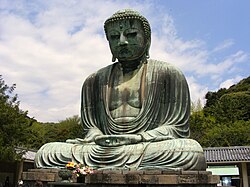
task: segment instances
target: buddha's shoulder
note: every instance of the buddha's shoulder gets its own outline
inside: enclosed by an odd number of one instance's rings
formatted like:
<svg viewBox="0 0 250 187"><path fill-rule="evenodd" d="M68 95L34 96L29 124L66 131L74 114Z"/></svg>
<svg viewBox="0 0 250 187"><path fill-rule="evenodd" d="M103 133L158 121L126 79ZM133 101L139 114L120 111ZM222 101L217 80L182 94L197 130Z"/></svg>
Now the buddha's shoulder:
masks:
<svg viewBox="0 0 250 187"><path fill-rule="evenodd" d="M89 75L86 79L86 81L90 81L97 78L102 78L107 77L110 73L114 65L115 64L110 64L112 65L109 65L100 69L93 73Z"/></svg>
<svg viewBox="0 0 250 187"><path fill-rule="evenodd" d="M175 66L170 63L158 60L150 59L148 61L148 67L156 70L157 71L161 70L165 70L173 73L182 74L181 70L179 69Z"/></svg>

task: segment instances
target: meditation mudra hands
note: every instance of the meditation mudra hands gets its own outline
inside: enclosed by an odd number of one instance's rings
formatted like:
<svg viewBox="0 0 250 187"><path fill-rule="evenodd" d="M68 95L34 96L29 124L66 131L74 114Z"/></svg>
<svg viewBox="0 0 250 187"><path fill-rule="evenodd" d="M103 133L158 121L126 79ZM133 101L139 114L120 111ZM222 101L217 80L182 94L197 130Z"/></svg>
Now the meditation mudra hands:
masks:
<svg viewBox="0 0 250 187"><path fill-rule="evenodd" d="M94 143L101 146L105 146L109 147L125 145L134 144L141 142L142 142L142 136L140 135L134 134L116 135L103 135L102 132L97 129L91 129L84 139L76 138L78 139L70 139L65 142L70 143L80 144L89 143Z"/></svg>
<svg viewBox="0 0 250 187"><path fill-rule="evenodd" d="M79 139L81 138L73 139L69 139L65 141L68 143L79 144L90 143L94 143L94 141L97 145L111 147L124 145L135 144L141 142L142 142L142 136L140 135L99 135L97 136L92 136L90 141L90 137L89 139Z"/></svg>
<svg viewBox="0 0 250 187"><path fill-rule="evenodd" d="M131 134L127 134L125 135L101 135L96 137L95 139L95 143L98 145L110 147L117 146L125 145L134 144L141 142L142 142L142 137L141 135Z"/></svg>

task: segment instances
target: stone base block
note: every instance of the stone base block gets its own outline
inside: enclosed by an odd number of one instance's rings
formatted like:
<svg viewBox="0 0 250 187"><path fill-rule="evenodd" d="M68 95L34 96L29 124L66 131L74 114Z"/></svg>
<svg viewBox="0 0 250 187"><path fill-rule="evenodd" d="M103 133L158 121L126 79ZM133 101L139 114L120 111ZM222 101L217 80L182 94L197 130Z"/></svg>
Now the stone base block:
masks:
<svg viewBox="0 0 250 187"><path fill-rule="evenodd" d="M219 176L212 175L212 172L200 171L172 171L150 170L141 171L123 170L109 170L97 171L93 174L87 175L85 177L85 183L65 183L60 181L58 174L59 169L32 169L27 172L23 172L22 176L24 182L28 183L30 187L33 187L35 182L38 180L43 182L44 186L53 187L70 186L103 187L216 187L219 182Z"/></svg>
<svg viewBox="0 0 250 187"><path fill-rule="evenodd" d="M31 169L27 172L23 172L22 175L22 179L28 181L36 181L36 180L48 182L52 182L57 181L59 180L58 173L59 169Z"/></svg>
<svg viewBox="0 0 250 187"><path fill-rule="evenodd" d="M87 187L87 185L82 183L70 183L56 182L50 182L46 185L49 187Z"/></svg>
<svg viewBox="0 0 250 187"><path fill-rule="evenodd" d="M29 169L28 172L23 172L22 175L22 179L24 182L24 184L26 184L30 186L30 187L34 187L34 184L38 181L42 182L45 185L43 186L47 186L48 181L49 182L53 182L61 180L60 179L58 175L58 171L60 171L60 169Z"/></svg>
<svg viewBox="0 0 250 187"><path fill-rule="evenodd" d="M109 171L111 172L105 171L99 171L93 174L85 176L85 183L88 185L86 186L95 187L99 186L106 187L136 187L166 187L215 187L219 181L219 176L214 176L211 172L201 171L185 171L173 172L171 171L150 170L146 171Z"/></svg>

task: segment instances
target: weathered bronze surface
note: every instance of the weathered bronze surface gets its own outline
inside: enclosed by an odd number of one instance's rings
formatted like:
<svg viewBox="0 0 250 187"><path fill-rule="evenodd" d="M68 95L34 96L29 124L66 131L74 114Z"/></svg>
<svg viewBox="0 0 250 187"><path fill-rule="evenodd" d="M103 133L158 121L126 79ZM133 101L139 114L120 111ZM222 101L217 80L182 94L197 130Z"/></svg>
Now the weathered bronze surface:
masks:
<svg viewBox="0 0 250 187"><path fill-rule="evenodd" d="M130 169L143 170L147 169L176 170L205 170L206 166L203 151L199 143L189 138L190 99L188 86L185 78L181 72L173 66L165 62L149 59L149 49L151 41L151 35L150 26L147 20L137 12L132 10L122 10L111 16L105 23L105 31L113 57L112 60L114 64L108 66L89 76L85 81L82 88L81 109L81 117L86 135L83 139L68 140L66 143L58 142L45 144L38 152L36 156L36 165L38 168L57 167L65 167L65 164L70 161L77 162L99 169Z"/></svg>

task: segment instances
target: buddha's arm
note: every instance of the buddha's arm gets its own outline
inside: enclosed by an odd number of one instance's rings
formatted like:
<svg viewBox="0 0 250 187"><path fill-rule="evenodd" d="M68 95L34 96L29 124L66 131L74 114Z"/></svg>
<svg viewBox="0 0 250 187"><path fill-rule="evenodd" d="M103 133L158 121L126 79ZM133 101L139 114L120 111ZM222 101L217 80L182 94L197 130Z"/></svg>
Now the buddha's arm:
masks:
<svg viewBox="0 0 250 187"><path fill-rule="evenodd" d="M104 134L97 128L91 128L93 129L89 129L89 130L83 141L83 142L88 143L94 142L96 137L101 136Z"/></svg>
<svg viewBox="0 0 250 187"><path fill-rule="evenodd" d="M103 134L95 125L92 113L93 107L94 104L92 102L91 93L93 93L93 83L95 75L93 74L89 76L85 81L82 88L82 93L81 112L81 118L84 130L88 132L87 133L83 139L82 138L70 139L66 140L67 143L81 144L88 143L94 143L94 141L95 137Z"/></svg>
<svg viewBox="0 0 250 187"><path fill-rule="evenodd" d="M146 142L153 141L158 141L167 140L171 139L180 138L180 136L178 136L177 131L174 126L161 126L157 128L155 128L155 129L140 133L140 134L142 137L142 141Z"/></svg>
<svg viewBox="0 0 250 187"><path fill-rule="evenodd" d="M189 135L189 127L190 105L190 97L187 82L183 74L177 69L169 64L162 63L159 65L158 63L158 69L156 68L155 72L158 76L156 80L157 84L149 84L152 91L148 93L148 98L152 98L149 100L145 99L148 104L144 106L147 112L147 116L152 116L156 120L149 120L151 127L147 130L140 133L143 137L143 141L158 141L170 139L183 138L187 138Z"/></svg>
<svg viewBox="0 0 250 187"><path fill-rule="evenodd" d="M66 140L67 143L79 144L90 143L94 143L96 137L104 135L103 134L99 129L95 128L90 128L88 132L84 139L81 138L71 139Z"/></svg>

